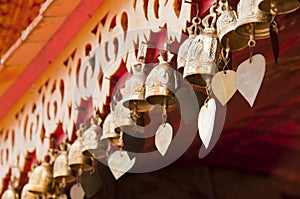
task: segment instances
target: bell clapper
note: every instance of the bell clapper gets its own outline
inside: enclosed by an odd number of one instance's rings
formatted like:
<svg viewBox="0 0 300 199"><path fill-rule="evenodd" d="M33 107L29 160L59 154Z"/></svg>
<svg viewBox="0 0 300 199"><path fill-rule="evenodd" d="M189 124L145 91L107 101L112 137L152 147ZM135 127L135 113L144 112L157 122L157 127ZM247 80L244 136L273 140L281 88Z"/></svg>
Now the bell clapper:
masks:
<svg viewBox="0 0 300 199"><path fill-rule="evenodd" d="M222 56L222 60L223 60L225 64L224 63L223 70L224 74L226 74L226 70L228 69L228 65L230 61L229 55L230 51L229 40L229 38L226 38L226 48L222 48L221 55Z"/></svg>
<svg viewBox="0 0 300 199"><path fill-rule="evenodd" d="M250 34L248 43L249 49L249 59L250 63L252 62L252 58L254 51L255 45L256 47L255 34L255 25L252 23L250 24L251 26L252 33Z"/></svg>
<svg viewBox="0 0 300 199"><path fill-rule="evenodd" d="M120 150L119 148L120 152L124 151L123 150L124 145L123 138L123 130L120 131L120 136L119 140L120 144ZM123 154L121 153L121 158Z"/></svg>
<svg viewBox="0 0 300 199"><path fill-rule="evenodd" d="M205 101L204 100L204 104L206 107L207 109L208 103L208 102L211 98L211 91L212 93L211 88L211 82L210 78L207 78L205 79L206 83L206 91L207 97Z"/></svg>
<svg viewBox="0 0 300 199"><path fill-rule="evenodd" d="M167 97L164 96L163 108L162 119L162 124L165 128L165 126L167 122L167 108L168 110L167 102Z"/></svg>

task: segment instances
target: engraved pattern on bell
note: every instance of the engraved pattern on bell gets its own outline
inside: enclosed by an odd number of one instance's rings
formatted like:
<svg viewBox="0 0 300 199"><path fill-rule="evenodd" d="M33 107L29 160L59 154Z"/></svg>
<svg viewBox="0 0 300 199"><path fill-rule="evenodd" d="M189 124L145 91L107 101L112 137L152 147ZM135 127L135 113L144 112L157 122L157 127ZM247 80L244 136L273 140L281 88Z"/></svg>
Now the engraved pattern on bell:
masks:
<svg viewBox="0 0 300 199"><path fill-rule="evenodd" d="M202 33L196 37L191 44L188 52L186 65L184 68L183 77L187 79L190 83L199 86L206 86L205 79L215 74L217 69L217 65L220 49L217 36L215 33Z"/></svg>
<svg viewBox="0 0 300 199"><path fill-rule="evenodd" d="M160 63L155 66L149 74L146 80L146 92L145 96L147 101L151 104L158 104L162 105L164 104L164 100L166 97L167 101L168 106L169 105L173 105L174 103L174 94L178 88L178 79L176 71L175 71L167 61L161 60Z"/></svg>
<svg viewBox="0 0 300 199"><path fill-rule="evenodd" d="M254 33L255 35L255 39L262 39L270 37L269 32L269 25L272 18L272 16L259 10L258 5L260 0L242 0L238 3L237 7L238 19L235 30L239 35L248 37Z"/></svg>
<svg viewBox="0 0 300 199"><path fill-rule="evenodd" d="M240 50L244 48L248 45L248 38L240 36L235 32L235 28L237 21L237 15L235 11L229 8L228 1L223 2L219 0L219 6L217 10L220 14L220 15L217 20L217 34L220 42L224 49L225 48L229 48L231 52L232 51L235 51Z"/></svg>
<svg viewBox="0 0 300 199"><path fill-rule="evenodd" d="M68 163L71 168L71 169L76 171L80 169L82 169L85 171L91 170L92 166L92 162L90 158L85 156L84 155L82 152L82 148L80 138L76 139L69 149L68 158Z"/></svg>
<svg viewBox="0 0 300 199"><path fill-rule="evenodd" d="M51 187L53 174L52 175L52 170L51 166L47 163L43 162L42 165L39 166L34 169L29 179L29 183L28 188L29 191L35 194L41 194L53 191Z"/></svg>
<svg viewBox="0 0 300 199"><path fill-rule="evenodd" d="M218 39L215 24L216 26L217 14L215 11L216 6L212 6L210 9L210 14L205 17L202 21L204 28L203 32L196 36L191 44L188 52L186 65L184 68L183 77L189 81L193 85L204 87L206 86L206 80L211 78L216 72L218 68L218 64L220 53L220 47Z"/></svg>
<svg viewBox="0 0 300 199"><path fill-rule="evenodd" d="M135 64L132 68L133 75L125 82L125 86L122 90L123 102L124 100L123 105L131 110L135 110L134 109L138 112L146 112L152 109L154 107L148 103L145 99L145 82L147 77L144 70L145 64L143 63L137 63L139 64Z"/></svg>
<svg viewBox="0 0 300 199"><path fill-rule="evenodd" d="M300 7L300 3L299 0L260 0L259 5L259 9L264 12L273 14L285 14L296 11ZM271 10L272 8L272 12Z"/></svg>
<svg viewBox="0 0 300 199"><path fill-rule="evenodd" d="M196 35L190 35L181 45L178 51L177 58L177 68L180 73L183 73L184 68L186 64L188 51L193 40L194 40L195 36Z"/></svg>

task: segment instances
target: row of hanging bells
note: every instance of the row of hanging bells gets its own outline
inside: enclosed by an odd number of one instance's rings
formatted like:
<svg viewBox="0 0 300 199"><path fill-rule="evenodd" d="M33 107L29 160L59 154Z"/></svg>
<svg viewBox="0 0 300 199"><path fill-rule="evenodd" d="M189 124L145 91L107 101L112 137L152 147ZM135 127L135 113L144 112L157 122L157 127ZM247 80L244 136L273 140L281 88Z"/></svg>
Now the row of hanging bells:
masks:
<svg viewBox="0 0 300 199"><path fill-rule="evenodd" d="M126 82L124 87L120 91L123 97L119 102L115 98L111 103L111 111L103 121L103 131L101 127L102 119L96 114L90 120L89 129L82 123L77 133L77 138L68 150L68 145L62 145L59 151L55 153L55 158L47 156L41 165L34 168L29 178L29 182L24 187L21 195L21 199L36 199L40 197L53 198L63 195L61 190L65 187L67 183L73 182L85 171L93 171L93 161L107 157L109 166L116 180L132 168L135 162L135 158L130 158L128 153L124 149L123 134L127 132L141 132L140 127L145 125L143 114L153 109L154 105L161 105L163 109L162 114L162 123L157 130L155 140L156 146L161 155L165 155L171 142L173 134L172 126L167 122L167 109L175 103L174 94L179 87L178 80L178 75L171 65L172 55L167 48L161 52L158 64L154 66L148 76L146 75L145 60L145 49L141 49L137 63L132 65L132 75ZM178 51L177 68L193 86L204 88L208 97L200 110L198 120L199 133L204 145L208 149L213 130L216 111L216 102L211 96L211 90L224 106L238 89L252 106L263 78L265 67L265 61L262 55L250 55L250 59L245 61L239 66L237 71L228 70L229 53L240 50L248 46L252 49L255 45L255 40L270 37L270 26L274 21L275 15L288 13L297 10L300 6L299 0L242 0L238 3L237 12L229 7L227 0L220 0L217 5L212 6L208 15L201 20L198 13L192 21L192 26L188 28L189 36L182 44ZM8 190L3 194L2 199L12 199L19 198L13 186L9 186ZM249 85L245 85L246 76L256 76L252 82L255 86L254 90L249 92ZM113 145L120 149L109 154ZM217 72L220 68L222 72Z"/></svg>

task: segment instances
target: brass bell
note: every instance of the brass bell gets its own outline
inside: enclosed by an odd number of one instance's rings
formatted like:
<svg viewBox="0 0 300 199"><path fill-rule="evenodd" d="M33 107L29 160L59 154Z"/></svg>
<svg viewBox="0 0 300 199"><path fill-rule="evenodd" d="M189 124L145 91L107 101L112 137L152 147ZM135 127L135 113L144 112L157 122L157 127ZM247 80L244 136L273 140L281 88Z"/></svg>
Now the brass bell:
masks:
<svg viewBox="0 0 300 199"><path fill-rule="evenodd" d="M253 35L255 39L261 39L268 38L270 34L269 33L269 29L270 23L272 19L272 15L262 12L258 7L259 1L261 0L242 0L238 3L237 8L238 20L236 24L236 28L235 30L239 35L247 37Z"/></svg>
<svg viewBox="0 0 300 199"><path fill-rule="evenodd" d="M18 194L15 190L11 185L9 185L8 189L3 193L1 199L17 199L19 198Z"/></svg>
<svg viewBox="0 0 300 199"><path fill-rule="evenodd" d="M91 126L86 130L84 132L81 138L82 149L82 153L87 156L92 156L97 159L102 158L106 156L107 142L99 140L102 135L102 129L100 126L100 125L102 121L100 117L96 116L91 118Z"/></svg>
<svg viewBox="0 0 300 199"><path fill-rule="evenodd" d="M52 178L53 180L53 175L52 168L48 162L49 161L44 161L41 165L35 168L34 169L31 174L29 180L28 187L28 191L34 194L43 195L48 193L52 193L53 191L52 182L53 184Z"/></svg>
<svg viewBox="0 0 300 199"><path fill-rule="evenodd" d="M67 147L65 144L61 145L61 150L59 155L57 156L53 165L53 177L56 181L61 183L62 187L65 187L67 183L74 182L76 179L72 174L71 168L68 165L68 152L66 151Z"/></svg>
<svg viewBox="0 0 300 199"><path fill-rule="evenodd" d="M129 109L124 106L123 107L124 101L123 99L116 104L113 114L114 123L116 124L115 131L117 132L121 132L121 131L125 133L127 132L131 132L134 129L138 130L143 125L144 125L143 121L143 117L139 117L138 115L135 119L132 115L130 109Z"/></svg>
<svg viewBox="0 0 300 199"><path fill-rule="evenodd" d="M178 51L177 58L177 70L181 73L183 73L184 68L186 64L187 57L190 46L195 37L202 32L201 24L201 20L200 17L196 16L197 17L194 17L192 21L192 25L188 28L189 37L182 43Z"/></svg>
<svg viewBox="0 0 300 199"><path fill-rule="evenodd" d="M228 1L226 0L224 1L220 0L219 3L217 11L221 14L220 15L217 20L217 34L220 42L224 49L228 49L230 51L235 51L240 50L248 46L248 39L245 37L240 36L235 32L235 28L237 21L237 15L235 11L229 8Z"/></svg>
<svg viewBox="0 0 300 199"><path fill-rule="evenodd" d="M146 99L149 103L154 105L157 104L164 105L166 101L168 106L173 105L174 103L174 94L178 88L178 79L176 71L174 70L170 64L170 62L173 56L174 55L167 51L163 51L159 57L159 62L151 71L148 76L146 80L146 90L145 95Z"/></svg>
<svg viewBox="0 0 300 199"><path fill-rule="evenodd" d="M29 184L26 184L23 188L21 194L21 199L39 199L39 196L30 192L29 193L28 187L29 189Z"/></svg>
<svg viewBox="0 0 300 199"><path fill-rule="evenodd" d="M142 57L141 57L138 63L133 65L132 67L132 71L133 75L125 82L125 86L122 90L123 101L123 105L131 110L135 110L137 112L146 112L150 110L153 106L148 103L145 99L145 83L146 79L145 68L144 58Z"/></svg>
<svg viewBox="0 0 300 199"><path fill-rule="evenodd" d="M107 139L111 141L113 145L118 146L116 147L121 147L122 145L122 143L120 139L120 132L116 132L115 129L116 129L116 125L114 121L114 119L113 112L112 112L108 114L104 121L103 126L103 133L100 139L103 140L107 140Z"/></svg>
<svg viewBox="0 0 300 199"><path fill-rule="evenodd" d="M264 12L269 13L273 15L282 14L286 14L295 11L300 7L300 3L299 0L260 0L259 7L260 10Z"/></svg>
<svg viewBox="0 0 300 199"><path fill-rule="evenodd" d="M213 7L211 7L210 14L205 17L202 21L204 28L203 32L194 38L191 44L188 52L186 64L184 68L183 77L189 81L193 85L202 87L206 87L207 82L216 72L218 68L219 59L220 55L220 47L215 26L216 20L216 14L214 11Z"/></svg>
<svg viewBox="0 0 300 199"><path fill-rule="evenodd" d="M68 164L71 168L72 170L77 171L88 171L92 170L92 161L90 157L85 156L82 152L82 147L80 138L78 134L77 135L78 137L71 146L69 150L68 157ZM76 132L80 132L80 129L79 131Z"/></svg>

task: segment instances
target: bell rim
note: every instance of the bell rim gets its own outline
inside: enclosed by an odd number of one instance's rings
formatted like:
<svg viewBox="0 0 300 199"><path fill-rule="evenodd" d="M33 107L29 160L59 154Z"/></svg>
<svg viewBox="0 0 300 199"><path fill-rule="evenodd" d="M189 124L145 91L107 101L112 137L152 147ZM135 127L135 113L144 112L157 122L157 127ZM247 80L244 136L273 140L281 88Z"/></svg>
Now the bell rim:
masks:
<svg viewBox="0 0 300 199"><path fill-rule="evenodd" d="M266 27L263 29L256 29L254 33L255 37L255 39L265 39L270 37L269 28L270 23L268 22L250 22L254 24L254 26L261 25ZM252 28L247 28L251 26L249 22L242 22L237 24L235 30L236 34L237 34L242 37L248 37L252 34L251 31L243 31L246 29L246 30L250 30ZM258 31L259 30L261 31Z"/></svg>
<svg viewBox="0 0 300 199"><path fill-rule="evenodd" d="M293 12L299 9L300 7L300 2L298 0L294 0L292 3L298 6L294 7L292 8L294 9L287 9L282 11L278 10L277 15L286 14ZM258 7L260 10L261 11L265 13L270 13L270 3L266 2L269 0L264 0L259 3Z"/></svg>

